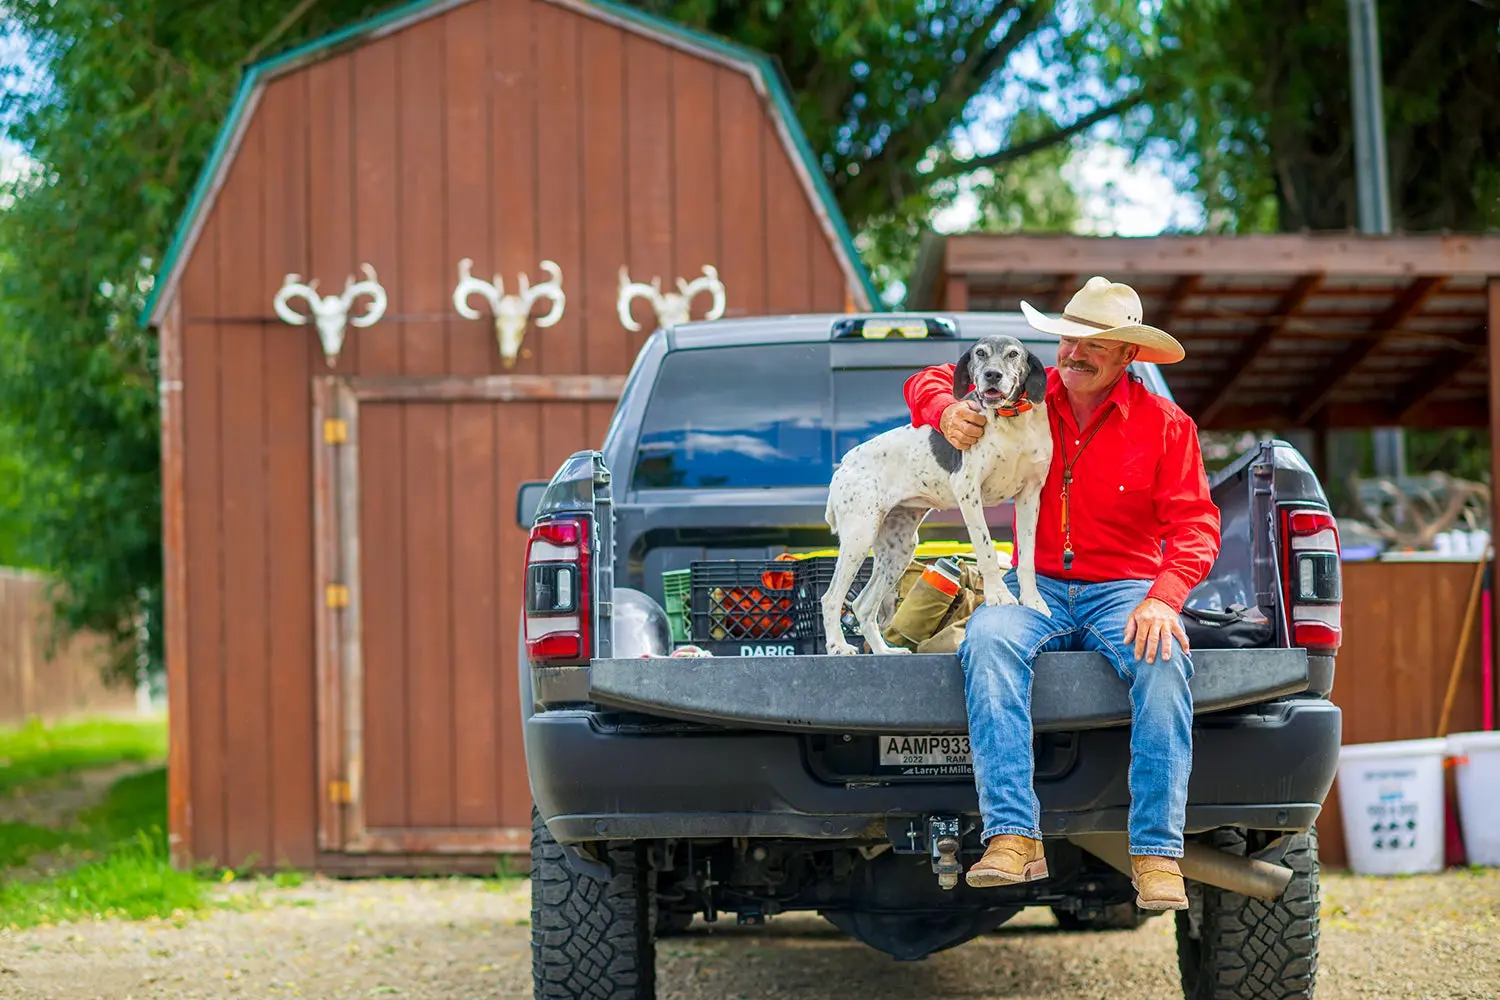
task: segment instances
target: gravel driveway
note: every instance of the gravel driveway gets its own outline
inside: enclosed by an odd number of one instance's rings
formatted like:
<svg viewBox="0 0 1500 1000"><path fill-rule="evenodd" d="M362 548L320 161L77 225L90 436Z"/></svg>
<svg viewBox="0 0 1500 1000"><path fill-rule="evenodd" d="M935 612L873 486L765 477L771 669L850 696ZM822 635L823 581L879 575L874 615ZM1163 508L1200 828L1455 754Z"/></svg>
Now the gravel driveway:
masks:
<svg viewBox="0 0 1500 1000"><path fill-rule="evenodd" d="M528 884L454 880L339 882L313 880L295 889L229 887L240 908L175 922L97 923L0 933L0 997L30 1000L81 1000L161 997L452 998L530 997ZM661 1000L763 1000L923 1000L945 996L976 1000L1179 996L1171 916L1132 932L1073 934L1058 931L1046 911L1027 911L998 933L919 963L897 963L845 939L817 917L787 916L755 930L723 922L659 944L658 979ZM1319 1000L1354 998L1494 998L1500 991L1500 869L1391 880L1325 876Z"/></svg>

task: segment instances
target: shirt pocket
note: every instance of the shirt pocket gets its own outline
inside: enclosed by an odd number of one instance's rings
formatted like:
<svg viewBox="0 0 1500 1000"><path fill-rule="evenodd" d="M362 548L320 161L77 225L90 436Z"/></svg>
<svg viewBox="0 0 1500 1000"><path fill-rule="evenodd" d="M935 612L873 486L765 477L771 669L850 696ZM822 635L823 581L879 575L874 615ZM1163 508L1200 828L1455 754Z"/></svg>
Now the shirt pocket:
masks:
<svg viewBox="0 0 1500 1000"><path fill-rule="evenodd" d="M1148 513L1153 510L1152 494L1155 481L1156 462L1152 456L1138 454L1125 456L1116 468L1112 492L1123 510L1132 514Z"/></svg>

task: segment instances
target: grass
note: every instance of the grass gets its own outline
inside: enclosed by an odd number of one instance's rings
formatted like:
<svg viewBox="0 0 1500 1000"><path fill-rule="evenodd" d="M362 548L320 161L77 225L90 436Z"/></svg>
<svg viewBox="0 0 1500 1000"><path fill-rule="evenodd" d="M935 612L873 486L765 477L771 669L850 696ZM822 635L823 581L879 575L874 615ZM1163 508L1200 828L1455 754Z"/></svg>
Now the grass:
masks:
<svg viewBox="0 0 1500 1000"><path fill-rule="evenodd" d="M0 797L14 796L18 790L78 771L128 762L142 763L164 759L167 747L166 722L159 718L144 719L88 719L59 722L51 727L35 719L20 727L0 729Z"/></svg>
<svg viewBox="0 0 1500 1000"><path fill-rule="evenodd" d="M79 814L67 828L59 830L16 824L0 827L0 858L13 867L9 877L0 887L0 926L20 927L99 917L165 917L203 909L207 904L206 882L199 874L177 870L171 866L166 834L166 770L158 767L117 780L102 803ZM18 863L29 867L17 871Z"/></svg>
<svg viewBox="0 0 1500 1000"><path fill-rule="evenodd" d="M290 869L261 874L250 868L180 871L172 867L166 833L167 797L165 720L87 720L47 726L35 722L16 729L0 729L0 803L57 794L85 770L138 761L148 768L118 779L99 803L69 817L63 827L0 822L0 928L19 928L101 918L163 918L179 923L193 914L213 909L240 910L282 905L313 906L311 899L290 900L261 888L292 889L304 883L302 873ZM502 866L496 869L495 888L510 888L519 877ZM249 892L221 892L219 886L237 881L250 882Z"/></svg>
<svg viewBox="0 0 1500 1000"><path fill-rule="evenodd" d="M75 815L64 828L15 823L0 824L0 926L23 927L97 917L169 917L207 907L207 882L198 874L172 868L166 836L166 769L158 765L114 782L102 802ZM60 723L50 727L37 722L0 732L0 797L16 798L43 794L78 771L128 762L152 763L165 757L166 734L163 720L95 720Z"/></svg>

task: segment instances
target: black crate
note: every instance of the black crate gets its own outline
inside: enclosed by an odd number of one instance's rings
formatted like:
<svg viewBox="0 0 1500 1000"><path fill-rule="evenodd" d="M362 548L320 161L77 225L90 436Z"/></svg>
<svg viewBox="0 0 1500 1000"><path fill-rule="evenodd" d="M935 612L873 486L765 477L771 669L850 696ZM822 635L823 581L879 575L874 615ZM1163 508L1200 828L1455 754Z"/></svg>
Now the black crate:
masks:
<svg viewBox="0 0 1500 1000"><path fill-rule="evenodd" d="M822 653L826 650L821 617L821 596L830 582L836 560L830 556L804 560L722 560L696 561L690 564L690 640L709 649L720 643L732 644L737 651L744 645L794 645L799 653ZM857 625L847 607L842 621L847 639L854 645L863 644ZM874 561L867 557L857 575L854 594L867 580Z"/></svg>

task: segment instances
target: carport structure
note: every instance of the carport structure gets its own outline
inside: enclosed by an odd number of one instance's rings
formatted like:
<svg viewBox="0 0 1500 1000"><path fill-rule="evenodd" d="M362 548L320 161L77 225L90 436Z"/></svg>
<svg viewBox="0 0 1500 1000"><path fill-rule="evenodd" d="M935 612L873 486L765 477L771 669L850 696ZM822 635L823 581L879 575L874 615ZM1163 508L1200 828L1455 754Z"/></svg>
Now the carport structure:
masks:
<svg viewBox="0 0 1500 1000"><path fill-rule="evenodd" d="M922 247L908 300L912 308L1015 310L1021 298L1046 311L1058 312L1088 277L1097 274L1131 284L1142 297L1147 322L1168 330L1186 346L1187 358L1169 371L1176 398L1204 429L1291 429L1489 426L1493 388L1487 364L1491 319L1500 303L1500 236L1371 236L1339 233L1318 235L1101 237L976 234L928 236Z"/></svg>

